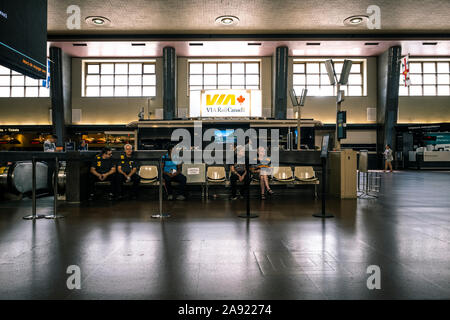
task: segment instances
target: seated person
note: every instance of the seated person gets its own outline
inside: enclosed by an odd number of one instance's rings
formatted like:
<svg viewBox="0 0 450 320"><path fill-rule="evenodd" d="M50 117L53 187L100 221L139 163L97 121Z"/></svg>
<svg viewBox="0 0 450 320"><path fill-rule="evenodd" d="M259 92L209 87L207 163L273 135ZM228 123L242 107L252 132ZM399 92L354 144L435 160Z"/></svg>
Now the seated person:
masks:
<svg viewBox="0 0 450 320"><path fill-rule="evenodd" d="M173 148L171 145L168 150L168 154L166 154L163 158L162 166L164 182L168 193L168 200L173 200L174 196L173 188L172 187L171 182L178 182L180 185L178 192L177 200L185 200L186 192L186 178L181 172L181 164L178 164L172 161L172 152Z"/></svg>
<svg viewBox="0 0 450 320"><path fill-rule="evenodd" d="M91 164L90 172L89 177L89 200L92 200L94 196L95 184L97 182L101 182L108 181L112 183L109 187L109 192L108 196L111 201L117 194L116 189L116 169L112 159L112 152L110 148L104 148L100 154L96 155L94 160Z"/></svg>
<svg viewBox="0 0 450 320"><path fill-rule="evenodd" d="M270 166L271 160L268 156L267 158L266 149L261 146L258 148L257 164L252 170L255 174L259 176L261 191L261 199L264 200L266 199L266 188L269 195L273 195L273 192L270 187L269 180L268 176L272 174L272 170Z"/></svg>
<svg viewBox="0 0 450 320"><path fill-rule="evenodd" d="M88 145L85 140L81 140L81 142L78 148L78 151L88 151Z"/></svg>
<svg viewBox="0 0 450 320"><path fill-rule="evenodd" d="M232 193L231 200L237 200L237 182L244 182L240 188L240 195L244 197L244 190L248 185L250 181L250 172L247 172L245 163L238 163L240 159L245 160L245 147L241 146L236 147L237 156L238 160L230 167L230 181Z"/></svg>
<svg viewBox="0 0 450 320"><path fill-rule="evenodd" d="M132 181L133 183L132 194L131 199L137 199L139 191L140 178L137 172L139 168L139 164L135 157L134 157L132 144L125 144L124 149L125 153L121 154L120 159L117 166L118 176L118 188L119 196L122 196L122 189L123 183Z"/></svg>

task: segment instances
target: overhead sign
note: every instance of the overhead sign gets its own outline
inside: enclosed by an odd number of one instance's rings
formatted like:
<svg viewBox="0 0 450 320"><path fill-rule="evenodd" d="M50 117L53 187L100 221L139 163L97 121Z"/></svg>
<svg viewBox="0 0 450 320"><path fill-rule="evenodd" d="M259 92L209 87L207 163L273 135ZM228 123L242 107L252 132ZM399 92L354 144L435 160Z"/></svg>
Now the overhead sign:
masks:
<svg viewBox="0 0 450 320"><path fill-rule="evenodd" d="M228 90L204 90L197 92L191 92L190 117L214 117L218 118L231 117L242 117L246 118L251 117L261 117L262 111L261 90L244 90L230 89Z"/></svg>

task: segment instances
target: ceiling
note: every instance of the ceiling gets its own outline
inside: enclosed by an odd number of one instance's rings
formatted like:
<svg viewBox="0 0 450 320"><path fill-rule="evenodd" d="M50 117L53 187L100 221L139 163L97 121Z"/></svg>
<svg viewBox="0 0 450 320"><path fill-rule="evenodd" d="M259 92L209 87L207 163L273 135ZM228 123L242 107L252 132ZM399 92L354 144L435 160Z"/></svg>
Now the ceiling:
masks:
<svg viewBox="0 0 450 320"><path fill-rule="evenodd" d="M102 35L113 34L117 35L158 34L283 34L348 34L371 33L375 34L402 33L409 34L444 33L448 35L450 28L450 0L286 0L118 0L48 0L48 35L87 35L91 34ZM357 27L346 27L343 23L344 19L352 15L365 14L368 6L377 4L381 10L381 30L369 30L365 25ZM89 16L105 16L111 20L111 25L103 27L91 26L83 22L80 30L68 30L67 25L67 8L71 5L78 5L81 10L82 21ZM215 18L223 15L233 15L239 17L240 21L236 26L220 26L215 23Z"/></svg>

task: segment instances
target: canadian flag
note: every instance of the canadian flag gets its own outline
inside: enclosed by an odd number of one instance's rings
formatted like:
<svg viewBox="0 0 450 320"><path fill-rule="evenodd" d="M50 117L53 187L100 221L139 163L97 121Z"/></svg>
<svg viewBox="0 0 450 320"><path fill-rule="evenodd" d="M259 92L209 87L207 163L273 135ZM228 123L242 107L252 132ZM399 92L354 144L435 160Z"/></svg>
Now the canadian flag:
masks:
<svg viewBox="0 0 450 320"><path fill-rule="evenodd" d="M409 59L409 55L402 58L402 74L404 77L404 83L405 87L406 87L410 86L411 82L410 77L410 70Z"/></svg>

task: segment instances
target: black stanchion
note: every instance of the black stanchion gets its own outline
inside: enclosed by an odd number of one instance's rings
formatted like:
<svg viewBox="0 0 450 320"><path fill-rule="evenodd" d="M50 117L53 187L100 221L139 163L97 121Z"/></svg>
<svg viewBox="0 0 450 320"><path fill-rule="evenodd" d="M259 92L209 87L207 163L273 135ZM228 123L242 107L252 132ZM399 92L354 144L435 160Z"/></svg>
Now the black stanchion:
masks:
<svg viewBox="0 0 450 320"><path fill-rule="evenodd" d="M55 167L53 183L54 184L53 188L54 192L54 206L53 215L48 215L44 217L47 219L55 219L53 220L64 218L64 216L60 215L57 214L58 198L58 183L59 165L59 161L58 157L56 157L55 162Z"/></svg>
<svg viewBox="0 0 450 320"><path fill-rule="evenodd" d="M46 217L43 215L37 215L36 191L36 158L32 156L32 214L27 216L23 217L24 220L33 220L42 219Z"/></svg>
<svg viewBox="0 0 450 320"><path fill-rule="evenodd" d="M163 213L163 194L162 196L163 180L162 161L163 161L161 156L159 163L160 180L159 185L159 213L157 214L152 215L151 217L155 219L160 218L158 219L170 218L170 214L168 213Z"/></svg>
<svg viewBox="0 0 450 320"><path fill-rule="evenodd" d="M260 217L256 214L254 214L250 213L250 186L251 180L249 166L249 162L247 159L246 163L246 167L248 182L243 182L246 183L246 212L247 213L238 215L238 217L243 218L250 219Z"/></svg>
<svg viewBox="0 0 450 320"><path fill-rule="evenodd" d="M321 180L322 188L322 196L321 194L322 200L322 209L320 213L313 214L313 217L322 218L332 218L335 216L329 213L326 213L326 181L327 171L326 162L326 158L322 158L322 182Z"/></svg>

